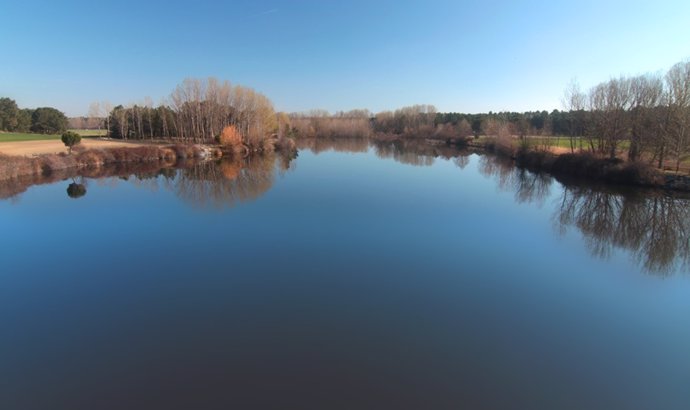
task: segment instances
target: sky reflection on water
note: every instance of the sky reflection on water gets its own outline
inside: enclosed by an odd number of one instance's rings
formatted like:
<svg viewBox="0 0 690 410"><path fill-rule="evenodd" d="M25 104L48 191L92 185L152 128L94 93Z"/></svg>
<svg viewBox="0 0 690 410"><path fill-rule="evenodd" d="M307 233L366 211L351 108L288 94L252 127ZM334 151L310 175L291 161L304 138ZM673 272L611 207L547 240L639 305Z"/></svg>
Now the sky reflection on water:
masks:
<svg viewBox="0 0 690 410"><path fill-rule="evenodd" d="M690 282L688 278L688 202L659 192L614 190L560 183L546 175L531 174L497 158L449 152L447 148L339 141L330 146L322 141L290 161L277 157L254 158L250 163L195 164L179 170L145 171L102 179L78 178L34 186L0 205L2 271L0 281L0 407L28 409L147 408L459 408L684 408L690 400L686 382L690 376ZM70 183L85 184L86 194L75 200L66 194Z"/></svg>

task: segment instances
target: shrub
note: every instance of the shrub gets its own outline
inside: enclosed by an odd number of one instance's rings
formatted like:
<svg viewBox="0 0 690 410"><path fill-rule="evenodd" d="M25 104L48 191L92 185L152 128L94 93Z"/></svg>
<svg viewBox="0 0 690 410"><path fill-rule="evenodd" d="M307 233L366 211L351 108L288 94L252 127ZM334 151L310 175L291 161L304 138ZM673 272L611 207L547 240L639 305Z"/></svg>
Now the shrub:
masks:
<svg viewBox="0 0 690 410"><path fill-rule="evenodd" d="M228 126L224 127L219 137L219 144L234 151L239 151L243 143L243 139L241 134L233 124Z"/></svg>
<svg viewBox="0 0 690 410"><path fill-rule="evenodd" d="M192 145L177 144L168 148L174 151L177 158L182 160L187 159L195 158L200 156L200 153L197 147Z"/></svg>
<svg viewBox="0 0 690 410"><path fill-rule="evenodd" d="M275 147L275 143L273 139L269 138L268 139L264 139L261 143L261 150L265 152L269 152L274 151Z"/></svg>
<svg viewBox="0 0 690 410"><path fill-rule="evenodd" d="M295 151L297 150L295 141L291 138L285 137L283 136L278 139L275 143L275 148L277 151L286 152L290 152Z"/></svg>
<svg viewBox="0 0 690 410"><path fill-rule="evenodd" d="M80 144L81 140L81 136L80 135L76 133L71 131L66 131L68 132L63 133L61 139L64 144L68 147L70 153L70 155L72 151L72 147L78 144Z"/></svg>
<svg viewBox="0 0 690 410"><path fill-rule="evenodd" d="M621 184L646 185L663 185L663 175L649 165L638 162L624 162L619 159L598 158L586 153L580 154L564 154L557 156L551 168L553 173L563 175L567 175L577 177L583 177L596 180Z"/></svg>

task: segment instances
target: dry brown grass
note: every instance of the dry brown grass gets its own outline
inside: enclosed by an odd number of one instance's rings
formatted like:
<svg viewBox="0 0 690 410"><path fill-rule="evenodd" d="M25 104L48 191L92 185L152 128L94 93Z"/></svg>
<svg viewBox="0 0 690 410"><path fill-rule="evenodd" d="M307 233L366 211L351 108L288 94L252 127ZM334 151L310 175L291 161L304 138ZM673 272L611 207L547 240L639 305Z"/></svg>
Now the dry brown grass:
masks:
<svg viewBox="0 0 690 410"><path fill-rule="evenodd" d="M0 143L0 153L11 156L17 156L21 155L30 156L49 154L67 153L69 151L59 139L52 140L21 141L11 142L4 142ZM145 144L141 142L116 140L96 139L87 138L82 140L81 144L73 148L74 151L118 147L137 147L143 145L151 145L148 143Z"/></svg>

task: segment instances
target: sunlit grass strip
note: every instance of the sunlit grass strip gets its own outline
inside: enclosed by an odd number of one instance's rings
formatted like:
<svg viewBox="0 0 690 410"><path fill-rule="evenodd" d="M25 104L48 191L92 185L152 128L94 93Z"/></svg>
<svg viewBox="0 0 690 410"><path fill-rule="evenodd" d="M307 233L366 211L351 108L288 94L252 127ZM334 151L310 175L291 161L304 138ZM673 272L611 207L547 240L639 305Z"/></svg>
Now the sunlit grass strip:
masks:
<svg viewBox="0 0 690 410"><path fill-rule="evenodd" d="M60 140L62 134L42 134L28 133L0 132L0 142L14 142L29 141L52 140ZM87 138L105 136L105 130L93 130L73 129L72 131L77 133L83 138Z"/></svg>

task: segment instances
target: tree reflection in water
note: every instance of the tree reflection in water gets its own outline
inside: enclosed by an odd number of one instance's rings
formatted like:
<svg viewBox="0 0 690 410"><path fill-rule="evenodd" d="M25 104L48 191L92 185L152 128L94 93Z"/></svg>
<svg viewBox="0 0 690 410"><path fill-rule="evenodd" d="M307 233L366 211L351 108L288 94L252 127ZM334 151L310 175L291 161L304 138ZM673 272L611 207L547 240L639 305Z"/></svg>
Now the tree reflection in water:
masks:
<svg viewBox="0 0 690 410"><path fill-rule="evenodd" d="M671 196L663 192L650 190L621 190L586 184L562 183L553 217L557 229L562 235L571 227L576 227L583 235L591 254L608 259L615 247L627 250L645 271L661 275L690 268L690 200ZM201 206L232 206L242 202L254 200L269 190L274 182L277 172L285 172L293 166L292 157L283 157L276 152L233 161L203 162L179 171L177 177L168 181L176 194L188 202ZM535 173L516 167L510 158L480 154L478 169L483 176L495 179L499 189L513 193L517 203L532 203L542 206L556 185L553 177L543 173ZM438 158L450 159L460 168L466 167L473 152L460 150L446 145L432 145L417 141L371 142L377 156L416 166L430 166ZM370 142L365 139L349 139L337 138L300 140L299 145L316 153L331 150L351 152L367 152Z"/></svg>
<svg viewBox="0 0 690 410"><path fill-rule="evenodd" d="M618 193L595 189L591 187L566 185L561 196L558 212L555 218L561 231L565 232L569 226L576 226L586 239L588 247L594 255L604 258L608 258L614 246L628 250L641 267L647 272L665 275L677 270L687 270L690 265L690 201L668 195L664 192Z"/></svg>
<svg viewBox="0 0 690 410"><path fill-rule="evenodd" d="M320 137L318 138L300 138L296 140L297 149L301 150L306 149L311 151L316 154L328 151L356 153L358 152L363 153L368 151L370 144L369 140L366 138L336 138Z"/></svg>
<svg viewBox="0 0 690 410"><path fill-rule="evenodd" d="M434 156L424 154L411 149L402 141L394 141L396 142L384 143L377 143L375 146L375 152L378 157L384 159L391 158L397 162L404 164L418 166L430 166L434 164L435 158Z"/></svg>
<svg viewBox="0 0 690 410"><path fill-rule="evenodd" d="M563 235L572 227L576 227L582 234L591 253L599 258L609 258L615 248L625 249L645 271L656 274L666 275L676 271L687 271L690 267L690 199L671 195L662 191L634 189L617 189L589 184L562 182L561 186L554 184L554 178L544 173L533 173L515 166L510 158L480 154L478 168L482 175L495 180L500 190L514 193L515 202L543 205L546 199L552 197L552 190L557 186L558 193L552 218L558 231ZM277 175L294 168L294 157L272 152L243 158L175 164L175 168L155 163L133 164L120 164L94 169L61 171L44 177L33 176L10 181L0 181L0 198L14 198L30 186L82 176L101 179L107 177L130 179L132 184L151 189L158 189L161 184L184 200L197 206L230 207L242 202L255 200L270 189ZM297 145L316 153L331 150L350 152L367 152L372 145L376 156L416 166L431 166L438 157L451 160L462 170L470 163L470 156L476 153L441 144L428 144L423 141L405 140L371 142L366 139L333 138L300 140ZM81 188L71 183L67 193L72 197L80 196Z"/></svg>
<svg viewBox="0 0 690 410"><path fill-rule="evenodd" d="M73 199L77 199L82 197L86 195L87 191L85 184L81 183L71 182L68 186L66 190L68 197L72 198Z"/></svg>
<svg viewBox="0 0 690 410"><path fill-rule="evenodd" d="M626 249L639 266L648 273L666 275L676 271L687 271L690 267L690 199L670 195L663 191L644 189L629 189L599 186L590 184L563 182L553 217L557 230L564 235L570 227L575 227L581 232L592 255L605 259L611 256L615 248ZM496 178L499 189L515 193L515 201L542 204L550 194L553 178L542 173L537 174L514 166L510 159L488 155L483 155L480 160L479 170L484 176Z"/></svg>
<svg viewBox="0 0 690 410"><path fill-rule="evenodd" d="M251 201L258 198L270 189L278 172L282 173L291 169L293 157L271 152L246 158L229 159L225 158L217 162L201 162L189 168L181 170L174 182L173 190L181 199L198 206L209 206L221 207L234 206L242 202Z"/></svg>
<svg viewBox="0 0 690 410"><path fill-rule="evenodd" d="M405 164L419 166L430 166L434 164L436 158L441 158L449 160L456 158L463 158L462 154L463 152L452 146L441 143L430 144L424 140L410 139L398 139L389 141L375 141L373 144L377 157L385 159L390 158L398 162ZM462 168L463 161L455 162ZM468 156L470 152L465 151Z"/></svg>
<svg viewBox="0 0 690 410"><path fill-rule="evenodd" d="M525 169L515 167L511 159L502 156L482 155L479 161L479 171L483 176L496 178L500 190L507 191L514 191L514 196L517 203L534 203L541 207L545 200L551 193L551 187L554 181L552 177L544 173L533 173Z"/></svg>
<svg viewBox="0 0 690 410"><path fill-rule="evenodd" d="M670 195L665 192L646 189L626 189L561 181L554 214L552 218L559 233L565 234L569 228L576 227L583 236L587 247L593 256L608 259L616 248L626 250L640 267L648 273L663 275L690 269L690 199ZM550 196L555 186L555 179L546 173L534 173L522 168L518 168L510 158L481 154L479 158L478 170L482 175L494 179L501 190L514 193L515 201L519 203L533 203L541 207ZM431 166L437 158L451 159L462 170L469 164L472 151L458 149L442 144L430 144L417 140L371 141L376 154L380 158L390 158L400 163L418 166ZM355 146L354 152L365 152L363 139L341 139L320 139L316 153L331 149L341 151Z"/></svg>

